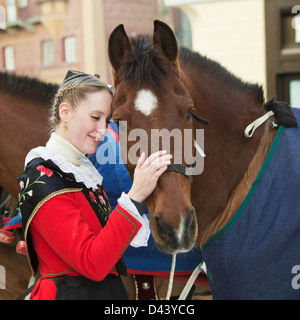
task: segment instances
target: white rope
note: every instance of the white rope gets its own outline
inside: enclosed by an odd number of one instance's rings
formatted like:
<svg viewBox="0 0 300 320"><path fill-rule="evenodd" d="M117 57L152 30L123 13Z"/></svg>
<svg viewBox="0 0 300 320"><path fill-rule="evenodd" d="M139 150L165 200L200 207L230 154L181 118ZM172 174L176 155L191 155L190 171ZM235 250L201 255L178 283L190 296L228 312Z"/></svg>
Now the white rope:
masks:
<svg viewBox="0 0 300 320"><path fill-rule="evenodd" d="M178 300L185 300L193 285L198 276L202 271L206 273L207 273L207 271L206 266L204 262L201 262L195 269L191 275L182 292Z"/></svg>
<svg viewBox="0 0 300 320"><path fill-rule="evenodd" d="M274 115L274 112L272 111L270 111L261 117L257 119L247 126L244 132L245 137L249 138L252 137L253 134L255 130L272 116Z"/></svg>
<svg viewBox="0 0 300 320"><path fill-rule="evenodd" d="M171 293L172 291L174 275L175 268L176 262L176 255L175 253L172 257L172 263L170 275L169 279L168 292L167 290L166 300L170 300Z"/></svg>

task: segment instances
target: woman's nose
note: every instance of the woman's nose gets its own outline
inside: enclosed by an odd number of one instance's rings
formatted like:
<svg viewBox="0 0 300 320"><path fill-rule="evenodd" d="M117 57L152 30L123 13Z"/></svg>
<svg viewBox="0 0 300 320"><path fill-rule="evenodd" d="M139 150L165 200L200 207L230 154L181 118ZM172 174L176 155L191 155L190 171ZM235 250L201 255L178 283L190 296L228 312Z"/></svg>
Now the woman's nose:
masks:
<svg viewBox="0 0 300 320"><path fill-rule="evenodd" d="M96 132L96 141L102 141L104 138L107 132L107 128L103 128L101 129L97 129Z"/></svg>

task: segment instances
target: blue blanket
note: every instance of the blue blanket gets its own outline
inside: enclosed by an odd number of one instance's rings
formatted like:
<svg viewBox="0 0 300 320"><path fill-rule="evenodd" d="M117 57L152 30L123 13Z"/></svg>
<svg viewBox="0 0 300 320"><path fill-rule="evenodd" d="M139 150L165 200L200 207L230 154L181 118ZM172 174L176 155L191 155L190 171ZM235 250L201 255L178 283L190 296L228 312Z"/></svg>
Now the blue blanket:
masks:
<svg viewBox="0 0 300 320"><path fill-rule="evenodd" d="M117 200L123 191L128 192L131 187L132 183L126 168L121 159L119 159L120 149L117 137L117 126L111 122L109 129L105 138L98 148L97 152L91 156L91 160L100 173L103 177L103 184L106 192L111 203L112 207L116 206ZM129 272L133 273L150 274L162 274L169 273L171 268L172 256L161 253L156 246L152 234L151 235L148 243L148 247L137 248L129 247L124 254L123 257ZM176 265L175 274L183 274L192 272L202 260L202 255L200 249L196 248L187 253L178 255L176 261ZM117 159L116 164L111 163L99 164L104 157L110 162Z"/></svg>
<svg viewBox="0 0 300 320"><path fill-rule="evenodd" d="M225 227L207 241L203 249L203 257L208 270L210 285L214 299L300 299L300 198L299 194L300 188L300 129L280 127L274 140L263 166L247 196L233 217ZM298 123L300 123L300 110L294 110Z"/></svg>

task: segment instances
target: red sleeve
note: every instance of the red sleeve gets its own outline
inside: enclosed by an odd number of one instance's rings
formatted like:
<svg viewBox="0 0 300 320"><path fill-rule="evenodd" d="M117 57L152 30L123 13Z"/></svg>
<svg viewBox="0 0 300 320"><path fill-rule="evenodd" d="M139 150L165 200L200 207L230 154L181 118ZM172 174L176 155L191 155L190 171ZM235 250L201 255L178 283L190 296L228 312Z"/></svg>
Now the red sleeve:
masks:
<svg viewBox="0 0 300 320"><path fill-rule="evenodd" d="M56 196L48 201L39 209L30 226L33 230L32 236L34 232L38 232L61 259L73 269L84 276L96 281L102 281L111 270L129 245L131 241L141 227L141 224L122 208L119 204L109 217L106 226L97 234L91 231L89 224L82 218L82 214L75 202L74 194L68 193Z"/></svg>

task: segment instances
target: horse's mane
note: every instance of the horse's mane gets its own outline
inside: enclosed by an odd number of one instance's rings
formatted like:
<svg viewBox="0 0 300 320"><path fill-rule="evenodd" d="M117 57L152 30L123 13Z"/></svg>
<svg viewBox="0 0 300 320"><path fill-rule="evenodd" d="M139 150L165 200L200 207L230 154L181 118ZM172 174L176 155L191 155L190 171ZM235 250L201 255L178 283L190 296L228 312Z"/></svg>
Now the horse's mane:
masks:
<svg viewBox="0 0 300 320"><path fill-rule="evenodd" d="M141 82L157 86L159 86L162 76L163 75L171 74L174 70L166 63L164 59L157 50L153 50L150 36L139 35L139 36L131 38L131 40L133 51L129 56L127 60L120 68L118 72L118 77L122 83L122 81L131 81L137 88ZM183 47L180 47L179 54L180 65L191 66L193 70L196 68L201 73L206 73L212 78L222 82L227 85L248 95L256 100L260 104L264 103L264 96L262 87L256 84L251 84L243 81L239 78L231 73L225 68L215 61Z"/></svg>
<svg viewBox="0 0 300 320"><path fill-rule="evenodd" d="M264 95L263 91L262 86L245 82L230 72L225 68L217 62L190 50L181 46L179 53L179 59L181 64L195 68L199 70L199 72L207 74L213 78L222 82L223 83L243 92L254 98L259 104L264 104Z"/></svg>
<svg viewBox="0 0 300 320"><path fill-rule="evenodd" d="M47 83L36 78L25 76L17 75L12 73L4 72L0 72L0 93L6 94L17 97L27 100L50 106L57 90L58 89L58 85Z"/></svg>

